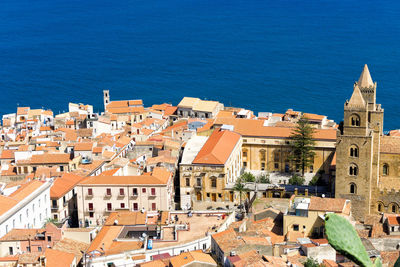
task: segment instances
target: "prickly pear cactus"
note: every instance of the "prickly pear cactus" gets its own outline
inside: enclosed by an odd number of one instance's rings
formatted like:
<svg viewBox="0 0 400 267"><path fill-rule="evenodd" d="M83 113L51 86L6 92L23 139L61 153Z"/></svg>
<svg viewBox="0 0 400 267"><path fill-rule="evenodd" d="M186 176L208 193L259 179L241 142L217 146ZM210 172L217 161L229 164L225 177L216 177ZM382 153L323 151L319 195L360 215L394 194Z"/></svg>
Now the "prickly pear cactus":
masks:
<svg viewBox="0 0 400 267"><path fill-rule="evenodd" d="M400 256L395 263L394 266L395 267L400 267Z"/></svg>
<svg viewBox="0 0 400 267"><path fill-rule="evenodd" d="M381 262L378 257L373 264L367 253L365 248L362 243L360 238L352 225L344 218L336 214L332 213L325 216L325 226L327 238L330 244L334 249L354 262L359 265L365 267L378 267L382 266Z"/></svg>

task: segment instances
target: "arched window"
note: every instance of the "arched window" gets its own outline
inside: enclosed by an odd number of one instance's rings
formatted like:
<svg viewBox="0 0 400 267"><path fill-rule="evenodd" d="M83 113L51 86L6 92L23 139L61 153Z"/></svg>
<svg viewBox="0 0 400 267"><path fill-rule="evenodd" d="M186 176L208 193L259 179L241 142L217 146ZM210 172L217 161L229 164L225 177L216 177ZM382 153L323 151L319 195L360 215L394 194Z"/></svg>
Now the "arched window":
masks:
<svg viewBox="0 0 400 267"><path fill-rule="evenodd" d="M356 194L357 192L357 188L355 184L353 183L351 183L350 186L350 193L352 194Z"/></svg>
<svg viewBox="0 0 400 267"><path fill-rule="evenodd" d="M350 150L350 157L354 157L358 158L359 156L359 150L357 146L355 145L351 145Z"/></svg>
<svg viewBox="0 0 400 267"><path fill-rule="evenodd" d="M212 188L216 188L217 186L217 179L218 178L214 177L209 178L211 179L211 186Z"/></svg>
<svg viewBox="0 0 400 267"><path fill-rule="evenodd" d="M393 213L397 213L398 212L398 208L397 204L393 203L391 205L391 212Z"/></svg>
<svg viewBox="0 0 400 267"><path fill-rule="evenodd" d="M354 114L353 114L350 119L350 125L353 126L360 126L360 117L358 115Z"/></svg>
<svg viewBox="0 0 400 267"><path fill-rule="evenodd" d="M353 176L357 176L358 174L358 166L356 164L352 163L349 167L349 175Z"/></svg>
<svg viewBox="0 0 400 267"><path fill-rule="evenodd" d="M378 212L382 212L383 210L383 204L379 202L377 206Z"/></svg>
<svg viewBox="0 0 400 267"><path fill-rule="evenodd" d="M383 163L382 174L386 176L387 175L389 175L389 165L385 163L384 165Z"/></svg>
<svg viewBox="0 0 400 267"><path fill-rule="evenodd" d="M260 149L260 159L261 161L265 161L266 159L266 152L263 148L261 151Z"/></svg>

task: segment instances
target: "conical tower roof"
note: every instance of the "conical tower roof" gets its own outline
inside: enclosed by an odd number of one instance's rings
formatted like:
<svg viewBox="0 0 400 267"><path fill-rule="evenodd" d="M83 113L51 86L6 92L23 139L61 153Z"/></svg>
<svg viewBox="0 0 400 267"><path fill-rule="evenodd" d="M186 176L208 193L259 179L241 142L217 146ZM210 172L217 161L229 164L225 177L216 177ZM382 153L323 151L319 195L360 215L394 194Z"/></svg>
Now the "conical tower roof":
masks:
<svg viewBox="0 0 400 267"><path fill-rule="evenodd" d="M358 81L358 86L359 84L360 88L370 87L374 85L373 81L370 74L367 64L366 63Z"/></svg>
<svg viewBox="0 0 400 267"><path fill-rule="evenodd" d="M363 108L366 106L365 101L363 97L358 84L357 83L354 87L354 90L351 98L347 105L350 108Z"/></svg>

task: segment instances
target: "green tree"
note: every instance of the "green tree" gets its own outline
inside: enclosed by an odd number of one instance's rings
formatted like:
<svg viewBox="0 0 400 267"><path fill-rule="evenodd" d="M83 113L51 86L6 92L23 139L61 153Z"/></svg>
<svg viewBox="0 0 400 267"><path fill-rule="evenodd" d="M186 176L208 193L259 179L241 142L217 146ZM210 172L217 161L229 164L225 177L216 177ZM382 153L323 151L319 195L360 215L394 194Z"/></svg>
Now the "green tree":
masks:
<svg viewBox="0 0 400 267"><path fill-rule="evenodd" d="M265 184L269 184L271 183L269 178L269 174L260 174L257 178L257 182L260 183Z"/></svg>
<svg viewBox="0 0 400 267"><path fill-rule="evenodd" d="M290 158L295 165L300 168L303 178L304 176L305 169L313 164L313 159L315 154L314 149L315 141L314 143L313 136L314 130L311 126L306 118L302 117L298 122L296 127L290 137L291 141L291 153Z"/></svg>
<svg viewBox="0 0 400 267"><path fill-rule="evenodd" d="M244 172L240 177L241 180L246 183L247 182L255 182L256 179L254 175L249 172Z"/></svg>
<svg viewBox="0 0 400 267"><path fill-rule="evenodd" d="M241 212L242 210L242 194L248 190L245 188L245 184L242 179L243 178L239 177L236 182L233 188L234 191L239 193L239 201L241 208Z"/></svg>
<svg viewBox="0 0 400 267"><path fill-rule="evenodd" d="M52 218L47 218L44 223L43 226L44 229L48 223L52 223L55 224L59 222L55 219L53 218Z"/></svg>
<svg viewBox="0 0 400 267"><path fill-rule="evenodd" d="M302 177L296 174L295 174L289 179L288 183L291 185L303 185L305 181L306 180Z"/></svg>
<svg viewBox="0 0 400 267"><path fill-rule="evenodd" d="M306 262L304 262L304 267L320 267L319 262L312 258L307 258Z"/></svg>

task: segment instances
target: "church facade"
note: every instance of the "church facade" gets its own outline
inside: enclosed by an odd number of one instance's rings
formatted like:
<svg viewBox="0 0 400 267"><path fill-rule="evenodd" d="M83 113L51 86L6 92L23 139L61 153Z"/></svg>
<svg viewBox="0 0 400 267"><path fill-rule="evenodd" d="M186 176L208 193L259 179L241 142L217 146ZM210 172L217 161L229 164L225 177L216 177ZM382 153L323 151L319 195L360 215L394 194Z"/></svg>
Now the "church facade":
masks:
<svg viewBox="0 0 400 267"><path fill-rule="evenodd" d="M384 111L380 104L376 104L376 95L377 83L372 80L368 67L365 65L358 81L354 85L353 93L349 101L344 104L344 120L338 131L336 149L336 171L335 194L336 198L344 198L352 200L352 213L355 219L363 221L366 215L382 213L398 213L400 202L400 137L385 136L383 133Z"/></svg>

